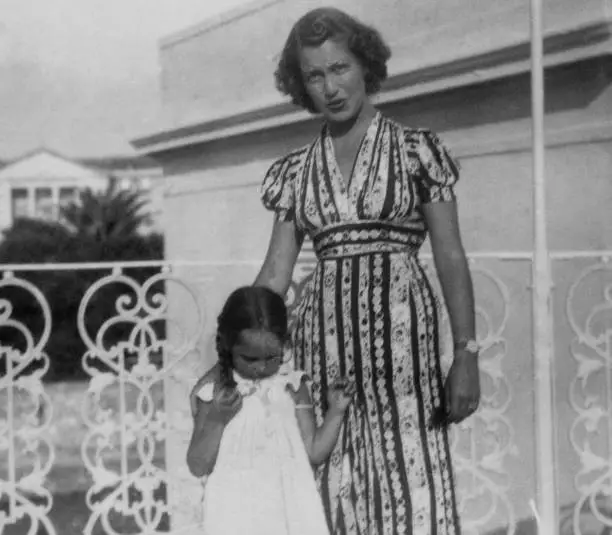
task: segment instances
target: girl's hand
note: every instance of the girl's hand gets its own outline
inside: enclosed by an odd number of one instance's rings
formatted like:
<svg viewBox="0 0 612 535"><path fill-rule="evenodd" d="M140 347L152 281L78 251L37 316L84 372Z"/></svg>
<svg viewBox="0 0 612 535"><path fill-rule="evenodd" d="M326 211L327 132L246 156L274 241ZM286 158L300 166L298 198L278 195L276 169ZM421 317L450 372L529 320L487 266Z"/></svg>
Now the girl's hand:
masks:
<svg viewBox="0 0 612 535"><path fill-rule="evenodd" d="M241 395L235 387L228 387L217 384L215 384L214 392L212 401L213 405L216 409L216 414L220 421L227 425L233 418L241 409L243 400Z"/></svg>
<svg viewBox="0 0 612 535"><path fill-rule="evenodd" d="M343 413L347 410L351 403L356 391L355 383L346 378L338 378L331 386L328 393L328 400L329 410L339 413Z"/></svg>
<svg viewBox="0 0 612 535"><path fill-rule="evenodd" d="M204 384L212 379L218 379L219 370L218 372L219 365L215 364L207 373L200 377L195 385L192 389L189 396L190 400L190 405L192 417L196 418L195 417L198 411L198 406L199 402L198 393L204 385Z"/></svg>

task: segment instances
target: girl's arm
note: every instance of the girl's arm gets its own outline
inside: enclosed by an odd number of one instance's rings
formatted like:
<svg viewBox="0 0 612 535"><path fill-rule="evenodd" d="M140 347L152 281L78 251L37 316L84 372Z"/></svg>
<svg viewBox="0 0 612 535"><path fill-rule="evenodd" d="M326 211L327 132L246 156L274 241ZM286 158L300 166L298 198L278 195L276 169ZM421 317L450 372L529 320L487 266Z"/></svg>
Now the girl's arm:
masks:
<svg viewBox="0 0 612 535"><path fill-rule="evenodd" d="M187 464L191 473L197 477L211 474L215 467L223 434L227 425L239 411L242 405L242 398L236 389L222 387L213 381L219 379L218 367L210 371L206 376L209 385L213 388L212 399L206 402L197 397L197 405L194 420L194 427L187 453Z"/></svg>
<svg viewBox="0 0 612 535"><path fill-rule="evenodd" d="M341 428L344 420L345 410L330 406L323 423L319 428L316 427L311 397L305 381L302 381L298 390L293 396L296 403L296 416L298 424L306 449L309 459L313 465L318 465L325 461L331 454L338 440Z"/></svg>
<svg viewBox="0 0 612 535"><path fill-rule="evenodd" d="M227 424L224 420L217 415L212 402L204 402L198 399L198 405L196 414L194 420L194 427L187 453L187 464L190 471L195 477L201 477L211 474L215 466L223 433Z"/></svg>

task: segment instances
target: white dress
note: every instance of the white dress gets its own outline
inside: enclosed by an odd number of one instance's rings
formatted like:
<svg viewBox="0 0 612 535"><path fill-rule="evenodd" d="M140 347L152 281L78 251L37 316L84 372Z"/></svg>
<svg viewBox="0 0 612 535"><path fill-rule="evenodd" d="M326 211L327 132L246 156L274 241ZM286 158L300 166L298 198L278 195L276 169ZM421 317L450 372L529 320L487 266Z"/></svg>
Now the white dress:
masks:
<svg viewBox="0 0 612 535"><path fill-rule="evenodd" d="M312 470L296 419L294 402L286 389L289 384L297 391L304 373L291 371L258 381L247 380L235 374L239 392L243 395L243 405L240 411L230 422L224 430L214 471L208 478L205 486L203 520L204 535L329 535L324 511ZM211 401L215 384L207 382L198 393L199 397L205 401Z"/></svg>

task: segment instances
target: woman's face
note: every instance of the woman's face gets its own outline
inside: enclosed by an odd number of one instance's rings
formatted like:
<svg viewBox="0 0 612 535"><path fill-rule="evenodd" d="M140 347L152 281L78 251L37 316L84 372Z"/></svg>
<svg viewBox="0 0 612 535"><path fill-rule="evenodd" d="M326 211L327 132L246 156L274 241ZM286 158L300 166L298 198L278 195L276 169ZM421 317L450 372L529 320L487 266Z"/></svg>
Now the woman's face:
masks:
<svg viewBox="0 0 612 535"><path fill-rule="evenodd" d="M331 122L341 123L353 120L358 116L368 98L366 91L365 76L365 71L358 59L351 53L343 42L328 39L319 46L302 48L300 54L302 75L306 89L315 106L317 112L321 113L325 119Z"/></svg>

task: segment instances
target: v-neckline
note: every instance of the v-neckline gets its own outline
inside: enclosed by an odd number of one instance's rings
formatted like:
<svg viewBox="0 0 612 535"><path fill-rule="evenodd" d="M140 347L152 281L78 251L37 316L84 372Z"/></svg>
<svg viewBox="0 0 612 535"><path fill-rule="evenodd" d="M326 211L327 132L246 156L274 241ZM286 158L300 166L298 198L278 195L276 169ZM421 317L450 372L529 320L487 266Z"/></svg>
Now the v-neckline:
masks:
<svg viewBox="0 0 612 535"><path fill-rule="evenodd" d="M325 147L325 151L328 155L328 161L334 180L336 186L339 190L346 212L350 214L356 210L356 202L366 177L362 176L364 172L360 165L359 176L355 176L358 164L364 159L369 160L369 156L365 159L363 154L366 145L371 148L372 143L365 142L375 138L375 134L378 128L379 120L381 114L378 110L371 120L361 139L359 146L352 163L350 174L348 178L343 176L340 166L336 157L335 149L331 134L326 124L323 134L323 139Z"/></svg>

